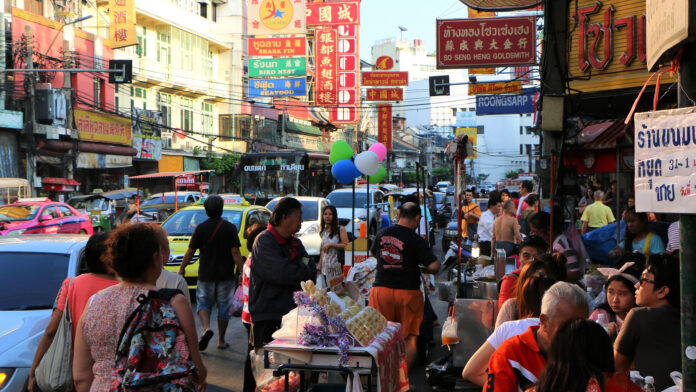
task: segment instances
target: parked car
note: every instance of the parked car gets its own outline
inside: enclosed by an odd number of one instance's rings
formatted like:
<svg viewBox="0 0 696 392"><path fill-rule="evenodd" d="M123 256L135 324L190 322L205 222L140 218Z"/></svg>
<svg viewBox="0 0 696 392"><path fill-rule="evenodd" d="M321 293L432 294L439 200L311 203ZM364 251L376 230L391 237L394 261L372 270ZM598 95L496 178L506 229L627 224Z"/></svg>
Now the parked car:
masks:
<svg viewBox="0 0 696 392"><path fill-rule="evenodd" d="M175 204L175 192L166 192L164 193L160 193L154 194L146 198L141 204L141 208L153 204ZM182 191L184 192L176 192L176 200L180 208L182 205L186 206L192 204L201 199L201 192ZM202 199L203 198L207 197L207 194L203 193Z"/></svg>
<svg viewBox="0 0 696 392"><path fill-rule="evenodd" d="M17 202L0 207L0 235L41 234L92 234L93 230L90 217L78 211L66 203L54 202L47 198L29 198L27 199L19 199Z"/></svg>
<svg viewBox="0 0 696 392"><path fill-rule="evenodd" d="M365 188L356 189L355 196L355 203L353 203L353 198L352 189L347 188L333 190L327 197L328 201L336 207L340 224L346 227L346 230L349 236L359 237L360 223L366 222L368 236L374 236L382 226L382 213L383 207L376 205L384 202L384 193L377 189L370 188L369 199ZM354 219L353 216L353 205L355 208ZM369 201L370 207L366 208Z"/></svg>
<svg viewBox="0 0 696 392"><path fill-rule="evenodd" d="M448 187L452 185L450 181L440 181L434 186L441 192L446 193L448 188Z"/></svg>
<svg viewBox="0 0 696 392"><path fill-rule="evenodd" d="M0 268L3 272L0 276L0 352L0 392L25 392L30 369L36 350L51 317L54 300L64 279L84 272L83 261L84 250L88 237L83 235L31 235L33 236L0 237Z"/></svg>
<svg viewBox="0 0 696 392"><path fill-rule="evenodd" d="M302 203L302 214L303 222L300 230L295 236L300 239L309 256L318 258L321 250L321 235L320 230L321 218L321 211L330 203L327 199L319 197L303 196L295 196L294 198L298 200ZM275 206L282 197L277 197L270 201L265 207L272 212Z"/></svg>

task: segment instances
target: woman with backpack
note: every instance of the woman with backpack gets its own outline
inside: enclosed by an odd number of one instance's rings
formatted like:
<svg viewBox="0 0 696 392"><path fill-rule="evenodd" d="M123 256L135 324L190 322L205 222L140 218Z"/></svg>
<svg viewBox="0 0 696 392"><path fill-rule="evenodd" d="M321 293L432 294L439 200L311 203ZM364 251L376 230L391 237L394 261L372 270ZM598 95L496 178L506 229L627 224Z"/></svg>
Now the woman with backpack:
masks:
<svg viewBox="0 0 696 392"><path fill-rule="evenodd" d="M186 298L178 291L157 290L156 282L170 254L165 232L159 225L138 223L119 226L111 232L106 243L107 248L102 260L115 271L121 282L97 293L91 297L78 324L74 351L73 376L77 391L108 391L120 385L114 385L122 374L115 372L115 359L118 366L117 346L122 349L134 332L129 327L133 321L172 326L167 332L175 331L176 342L164 341L168 336L154 332L147 335L139 335L146 346L140 353L146 353L137 361L132 361L133 365L153 363L158 361L147 361L148 350L166 352L165 360L170 362L165 364L159 361L150 373L138 368L143 381L160 369L167 369L173 364L190 371L180 375L175 379L170 379L166 383L181 385L183 390L204 389L206 372L197 344L197 335L192 310ZM120 356L127 363L129 351L118 350ZM159 311L158 318L152 317L155 311ZM183 330L183 339L176 334ZM157 384L150 384L154 389L158 389Z"/></svg>

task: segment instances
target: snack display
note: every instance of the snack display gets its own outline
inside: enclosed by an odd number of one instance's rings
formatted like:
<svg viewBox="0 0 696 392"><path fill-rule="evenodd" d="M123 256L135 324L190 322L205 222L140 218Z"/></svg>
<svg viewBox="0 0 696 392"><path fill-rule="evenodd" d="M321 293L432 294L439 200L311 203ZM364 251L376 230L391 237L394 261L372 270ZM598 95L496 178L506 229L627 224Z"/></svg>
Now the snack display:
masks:
<svg viewBox="0 0 696 392"><path fill-rule="evenodd" d="M342 307L337 302L332 299L330 299L329 303L327 303L324 307L324 309L329 317L334 317L342 313Z"/></svg>
<svg viewBox="0 0 696 392"><path fill-rule="evenodd" d="M387 319L379 313L376 309L368 306L361 310L355 315L346 321L346 326L353 336L359 341L362 346L367 346L372 340L378 334L387 326Z"/></svg>
<svg viewBox="0 0 696 392"><path fill-rule="evenodd" d="M313 281L309 280L306 281L302 282L301 281L301 286L302 290L310 296L315 293L317 289Z"/></svg>
<svg viewBox="0 0 696 392"><path fill-rule="evenodd" d="M342 319L347 322L350 319L359 313L362 309L359 304L355 304L347 308L339 315L341 319Z"/></svg>

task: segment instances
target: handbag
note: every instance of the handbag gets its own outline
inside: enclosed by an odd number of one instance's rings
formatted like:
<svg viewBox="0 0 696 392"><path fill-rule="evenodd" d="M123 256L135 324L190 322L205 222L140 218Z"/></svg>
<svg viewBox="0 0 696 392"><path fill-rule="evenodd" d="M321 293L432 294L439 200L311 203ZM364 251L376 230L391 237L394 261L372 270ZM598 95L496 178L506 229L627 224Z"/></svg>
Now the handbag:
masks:
<svg viewBox="0 0 696 392"><path fill-rule="evenodd" d="M244 296L243 289L242 285L239 285L236 290L234 295L230 309L230 314L234 317L241 317L244 305Z"/></svg>
<svg viewBox="0 0 696 392"><path fill-rule="evenodd" d="M69 306L68 295L69 289L75 277L70 279L66 295L66 300L63 315L57 329L54 339L35 370L36 381L39 388L44 392L67 392L73 390L72 362L72 327L73 321L71 317Z"/></svg>

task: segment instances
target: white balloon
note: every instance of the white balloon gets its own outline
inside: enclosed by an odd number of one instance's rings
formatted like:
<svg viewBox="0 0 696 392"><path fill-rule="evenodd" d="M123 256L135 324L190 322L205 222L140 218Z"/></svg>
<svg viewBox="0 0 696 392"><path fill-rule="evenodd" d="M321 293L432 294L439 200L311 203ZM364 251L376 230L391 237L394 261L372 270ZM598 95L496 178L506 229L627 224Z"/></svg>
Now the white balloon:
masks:
<svg viewBox="0 0 696 392"><path fill-rule="evenodd" d="M359 171L365 175L369 176L374 175L379 171L379 160L378 156L375 152L369 151L365 151L356 156L354 161L355 165Z"/></svg>

